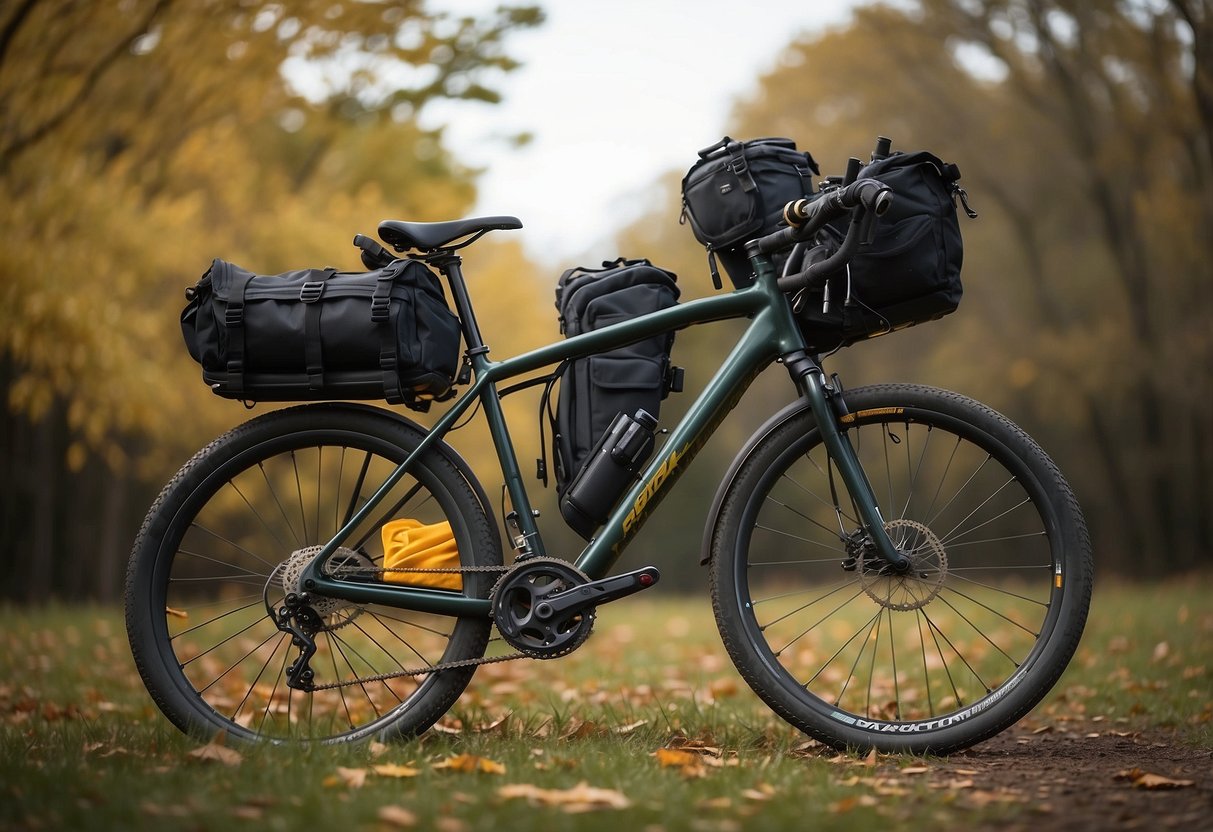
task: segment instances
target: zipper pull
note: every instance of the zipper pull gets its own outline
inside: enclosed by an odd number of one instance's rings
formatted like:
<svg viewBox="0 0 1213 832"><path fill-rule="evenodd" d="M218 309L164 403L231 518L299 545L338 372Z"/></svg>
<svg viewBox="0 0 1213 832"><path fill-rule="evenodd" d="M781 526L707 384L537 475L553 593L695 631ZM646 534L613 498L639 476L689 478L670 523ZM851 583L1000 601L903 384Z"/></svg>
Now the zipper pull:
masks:
<svg viewBox="0 0 1213 832"><path fill-rule="evenodd" d="M710 246L704 246L707 251L710 271L714 288L718 291L724 289L719 272L715 256Z"/></svg>
<svg viewBox="0 0 1213 832"><path fill-rule="evenodd" d="M967 192L964 188L954 184L953 191L954 196L958 196L965 212L970 219L977 219L978 213L972 209L969 203Z"/></svg>

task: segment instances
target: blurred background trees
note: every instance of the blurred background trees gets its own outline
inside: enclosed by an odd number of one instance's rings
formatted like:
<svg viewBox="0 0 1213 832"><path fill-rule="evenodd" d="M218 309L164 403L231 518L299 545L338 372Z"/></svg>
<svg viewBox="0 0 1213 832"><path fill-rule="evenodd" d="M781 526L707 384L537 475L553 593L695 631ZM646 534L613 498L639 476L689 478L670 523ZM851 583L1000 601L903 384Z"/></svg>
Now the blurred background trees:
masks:
<svg viewBox="0 0 1213 832"><path fill-rule="evenodd" d="M0 471L4 492L0 556L9 577L3 593L40 600L51 595L116 598L132 537L160 483L212 435L248 417L240 406L219 400L198 383L198 369L184 356L177 321L184 294L216 255L268 272L312 265L358 266L350 238L391 216L433 221L461 216L474 199L473 173L445 150L440 132L421 130L416 114L441 97L494 101L493 83L515 66L504 48L509 33L541 22L536 8L504 8L491 18L471 20L426 13L422 2L365 3L133 0L119 4L22 0L0 9L0 308L0 371L6 402L0 421ZM500 263L518 267L519 250L501 246ZM288 84L281 68L289 62L299 87Z"/></svg>
<svg viewBox="0 0 1213 832"><path fill-rule="evenodd" d="M444 148L442 132L420 128L417 115L437 98L495 101L494 86L511 68L509 35L542 22L540 10L512 7L475 21L434 14L419 0L390 3L131 0L109 4L16 0L0 9L0 376L6 406L0 412L0 553L9 597L117 597L126 553L143 514L162 483L196 448L249 414L207 392L182 347L176 321L183 294L215 255L267 272L315 265L357 266L349 238L386 217L433 220L463 216L475 200L475 174ZM903 149L927 148L958 164L981 219L964 222L966 298L949 319L844 351L827 362L851 384L908 379L951 387L988 402L1024 425L1051 452L1081 493L1102 564L1125 574L1155 574L1209 563L1213 533L1213 352L1211 247L1213 220L1213 9L1208 0L922 0L858 9L850 26L796 39L723 127L731 136L792 135L831 172L841 172L849 155L866 157L878 132ZM646 529L628 560L670 562L685 584L701 578L691 564L714 483L748 431L793 394L782 370L775 367L756 387L667 503L662 522ZM500 357L557 337L551 291L561 266L533 263L504 236L477 244L468 269L487 337ZM619 254L649 258L679 274L685 298L711 292L702 248L678 225L678 171L655 187L658 211L619 233ZM674 359L688 367L688 393L668 400L667 425L705 381L732 324L680 333ZM537 449L533 394L522 394L510 413L521 459ZM453 439L474 464L493 462L482 436L469 429ZM550 551L571 556L576 541L546 509ZM703 125L704 146L717 139L721 125Z"/></svg>

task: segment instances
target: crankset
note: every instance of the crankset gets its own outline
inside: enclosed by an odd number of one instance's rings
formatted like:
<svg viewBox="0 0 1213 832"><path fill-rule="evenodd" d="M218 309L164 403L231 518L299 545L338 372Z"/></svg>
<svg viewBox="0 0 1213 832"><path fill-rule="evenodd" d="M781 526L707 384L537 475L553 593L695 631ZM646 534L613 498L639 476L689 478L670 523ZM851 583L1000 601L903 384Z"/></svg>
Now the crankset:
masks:
<svg viewBox="0 0 1213 832"><path fill-rule="evenodd" d="M556 558L536 557L519 562L507 572L493 589L491 597L493 618L504 640L525 655L540 659L550 659L566 655L581 646L589 636L595 620L595 610L598 605L624 597L654 585L661 576L656 568L648 567L618 576L593 581L570 563Z"/></svg>

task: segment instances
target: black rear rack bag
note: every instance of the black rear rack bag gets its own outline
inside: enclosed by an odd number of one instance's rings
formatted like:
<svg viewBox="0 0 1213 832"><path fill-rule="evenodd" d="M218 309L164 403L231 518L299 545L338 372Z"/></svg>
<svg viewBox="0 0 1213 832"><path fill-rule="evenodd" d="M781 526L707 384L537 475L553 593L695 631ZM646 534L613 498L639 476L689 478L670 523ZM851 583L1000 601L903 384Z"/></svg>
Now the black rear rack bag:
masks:
<svg viewBox="0 0 1213 832"><path fill-rule="evenodd" d="M461 326L450 310L437 277L421 262L401 259L375 271L360 273L339 272L333 269L308 269L261 276L218 259L196 285L187 291L188 303L181 316L182 332L191 356L202 365L203 379L219 396L248 401L286 401L339 399L384 399L420 410L427 410L430 402L451 396L460 358Z"/></svg>

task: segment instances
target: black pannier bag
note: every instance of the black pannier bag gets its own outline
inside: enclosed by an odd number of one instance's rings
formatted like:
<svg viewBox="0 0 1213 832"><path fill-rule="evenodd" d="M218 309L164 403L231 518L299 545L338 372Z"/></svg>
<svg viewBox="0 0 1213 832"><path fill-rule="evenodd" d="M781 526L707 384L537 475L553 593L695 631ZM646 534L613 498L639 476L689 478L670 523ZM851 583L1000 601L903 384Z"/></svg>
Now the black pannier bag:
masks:
<svg viewBox="0 0 1213 832"><path fill-rule="evenodd" d="M587 539L608 515L623 487L616 494L577 498L576 480L599 441L605 437L620 413L634 420L640 410L657 419L661 402L671 390L681 390L681 371L669 362L675 334L671 331L611 351L571 361L561 375L554 430L555 478L563 517L573 529ZM644 260L621 259L605 263L602 269L575 268L562 273L556 289L556 301L562 333L568 338L674 306L680 294L675 275ZM645 462L652 448L651 442L628 455L627 466L633 473Z"/></svg>
<svg viewBox="0 0 1213 832"><path fill-rule="evenodd" d="M722 288L715 260L723 263L735 287L741 288L753 282L753 274L743 245L750 240L775 231L781 223L783 209L787 202L803 198L813 192L812 176L820 171L811 154L797 151L794 140L783 138L761 138L742 142L726 137L717 143L698 152L699 159L682 180L683 218L689 222L697 240L707 248L711 273L716 288Z"/></svg>
<svg viewBox="0 0 1213 832"><path fill-rule="evenodd" d="M216 260L197 285L186 291L188 303L181 316L182 331L191 356L202 365L204 381L220 396L247 401L289 401L335 399L383 399L424 411L431 401L450 396L459 365L461 328L457 317L449 310L438 278L421 262L401 259L370 273L349 273L328 269L297 270L276 275L256 275L225 261Z"/></svg>
<svg viewBox="0 0 1213 832"><path fill-rule="evenodd" d="M920 323L939 319L955 310L961 299L962 240L954 199L959 196L971 218L977 215L968 208L965 192L958 185L959 169L930 153L921 151L888 155L869 164L860 171L859 178L875 178L889 186L894 194L890 209L878 222L873 243L861 246L848 268L830 276L825 286L801 294L794 300L797 314L810 346L821 352ZM795 253L787 270L790 274L825 258L839 247L850 220L843 220L824 230L816 247L806 249L804 262Z"/></svg>

